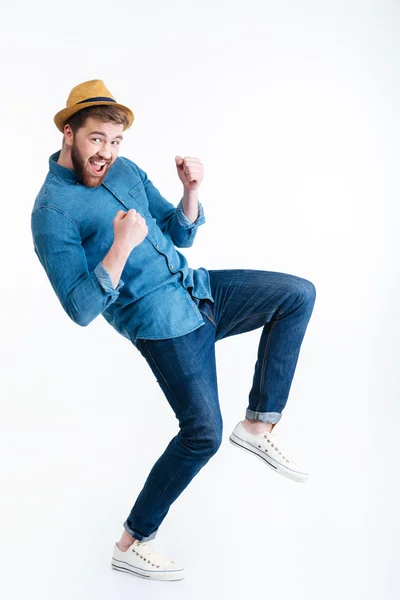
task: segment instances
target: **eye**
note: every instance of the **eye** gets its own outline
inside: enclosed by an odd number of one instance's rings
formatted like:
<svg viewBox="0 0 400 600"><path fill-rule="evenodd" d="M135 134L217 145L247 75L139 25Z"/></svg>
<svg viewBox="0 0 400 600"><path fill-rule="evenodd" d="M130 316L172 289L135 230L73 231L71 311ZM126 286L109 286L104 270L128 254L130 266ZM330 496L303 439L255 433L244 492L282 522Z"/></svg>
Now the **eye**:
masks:
<svg viewBox="0 0 400 600"><path fill-rule="evenodd" d="M95 142L95 141L99 140L97 141L101 141L101 138L91 138L91 140ZM116 140L113 143L117 145L119 145L120 141Z"/></svg>

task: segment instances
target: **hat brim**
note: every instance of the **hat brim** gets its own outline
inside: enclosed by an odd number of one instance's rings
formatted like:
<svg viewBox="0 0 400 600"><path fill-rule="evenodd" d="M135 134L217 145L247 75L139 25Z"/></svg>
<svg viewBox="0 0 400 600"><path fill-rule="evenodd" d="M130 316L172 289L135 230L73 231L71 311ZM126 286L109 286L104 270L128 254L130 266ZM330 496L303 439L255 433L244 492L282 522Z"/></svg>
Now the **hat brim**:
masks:
<svg viewBox="0 0 400 600"><path fill-rule="evenodd" d="M108 105L121 108L125 111L129 120L129 123L123 127L123 131L129 128L132 124L134 120L134 115L132 111L127 107L123 105L116 102L104 101L99 101L94 104L93 102L87 102L83 103L78 106L71 107L63 109L57 113L54 117L54 122L59 131L63 133L65 124L72 115L78 112L84 108L91 106L104 105Z"/></svg>

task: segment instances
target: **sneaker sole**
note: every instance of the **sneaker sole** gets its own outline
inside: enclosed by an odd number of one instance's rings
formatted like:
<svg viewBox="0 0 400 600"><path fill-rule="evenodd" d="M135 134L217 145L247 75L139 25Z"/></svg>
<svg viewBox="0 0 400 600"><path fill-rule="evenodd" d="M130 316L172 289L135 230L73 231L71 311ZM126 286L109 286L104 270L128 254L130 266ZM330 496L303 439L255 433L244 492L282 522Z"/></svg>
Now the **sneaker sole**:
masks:
<svg viewBox="0 0 400 600"><path fill-rule="evenodd" d="M267 457L264 453L260 453L259 450L249 443L232 433L229 437L229 441L236 447L245 450L258 457L273 470L279 474L294 481L304 483L308 480L308 475L298 472L289 469L278 464L274 464L268 460L268 455Z"/></svg>
<svg viewBox="0 0 400 600"><path fill-rule="evenodd" d="M184 579L184 570L176 571L167 571L147 573L136 568L132 565L128 565L126 562L119 564L118 559L112 558L111 564L112 568L118 571L134 575L146 579L165 581L176 581Z"/></svg>

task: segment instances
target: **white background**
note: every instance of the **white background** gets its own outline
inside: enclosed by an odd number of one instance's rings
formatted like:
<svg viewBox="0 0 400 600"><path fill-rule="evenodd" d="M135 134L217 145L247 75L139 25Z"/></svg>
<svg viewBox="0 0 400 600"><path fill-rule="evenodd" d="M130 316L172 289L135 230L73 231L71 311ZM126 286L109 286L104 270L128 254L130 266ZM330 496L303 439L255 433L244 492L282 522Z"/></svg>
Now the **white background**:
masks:
<svg viewBox="0 0 400 600"><path fill-rule="evenodd" d="M398 571L399 360L398 265L400 8L396 1L176 1L34 3L29 7L14 3L3 12L1 22L1 120L2 392L1 396L0 593L7 598L69 599L176 598L271 598L275 600L394 599L400 594ZM142 167L162 194L176 205L182 196L182 185L176 173L174 155L200 157L206 172L198 194L207 215L192 248L182 250L192 268L252 268L291 273L311 280L318 290L315 308L305 336L285 412L277 428L291 457L309 470L309 481L303 485L276 475L256 459L228 444L229 431L244 417L261 329L217 343L220 402L224 419L224 441L220 449L175 502L160 529L153 546L185 566L185 580L174 583L149 582L110 569L112 548L151 468L177 430L177 421L142 355L100 316L85 329L74 324L62 309L33 250L29 219L33 203L48 171L48 156L60 148L62 137L52 121L76 83L101 78L118 101L132 108L136 118L119 151Z"/></svg>

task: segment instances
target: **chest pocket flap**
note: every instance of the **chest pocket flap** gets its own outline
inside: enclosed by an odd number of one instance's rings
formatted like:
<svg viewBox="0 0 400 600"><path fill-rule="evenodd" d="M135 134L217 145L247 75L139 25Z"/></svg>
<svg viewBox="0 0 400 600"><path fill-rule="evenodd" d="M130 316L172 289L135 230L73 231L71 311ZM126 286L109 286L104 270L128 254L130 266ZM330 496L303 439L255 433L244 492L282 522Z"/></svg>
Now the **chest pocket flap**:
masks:
<svg viewBox="0 0 400 600"><path fill-rule="evenodd" d="M129 195L126 201L130 203L130 208L133 208L138 211L141 215L145 215L151 217L149 209L148 200L144 188L143 184L140 180L136 185L129 190Z"/></svg>

